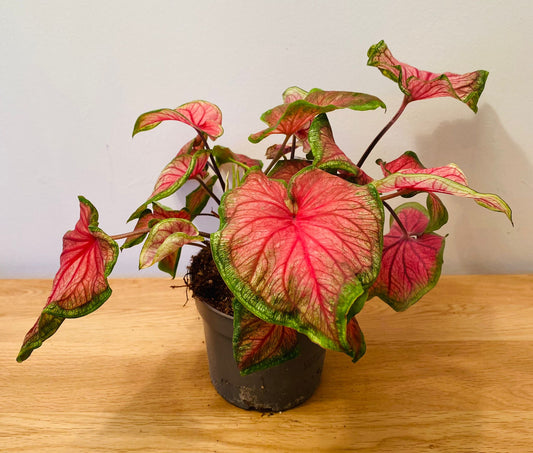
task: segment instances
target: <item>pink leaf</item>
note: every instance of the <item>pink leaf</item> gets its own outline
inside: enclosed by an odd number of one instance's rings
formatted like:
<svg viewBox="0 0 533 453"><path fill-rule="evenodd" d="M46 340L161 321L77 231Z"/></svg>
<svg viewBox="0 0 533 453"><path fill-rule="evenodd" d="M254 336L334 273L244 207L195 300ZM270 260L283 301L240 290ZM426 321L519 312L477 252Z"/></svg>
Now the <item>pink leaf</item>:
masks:
<svg viewBox="0 0 533 453"><path fill-rule="evenodd" d="M140 216L134 229L134 231L143 231L137 235L129 236L121 248L122 249L129 248L140 243L144 239L147 234L144 230L161 220L169 218L182 218L187 220L191 220L191 216L188 210L172 210L155 202L153 204L153 212L147 209Z"/></svg>
<svg viewBox="0 0 533 453"><path fill-rule="evenodd" d="M368 50L368 65L377 67L385 76L398 83L401 90L406 96L407 102L438 97L453 97L468 105L473 111L477 113L477 103L486 83L488 72L481 70L461 75L448 72L440 74L421 70L401 62L394 58L383 40Z"/></svg>
<svg viewBox="0 0 533 453"><path fill-rule="evenodd" d="M425 294L434 287L438 280L441 270L445 238L434 233L424 233L428 224L428 218L422 207L418 209L411 204L407 204L404 208L400 207L396 212L408 234L405 234L396 222L393 223L390 232L384 236L382 263L379 275L371 289L369 297L378 296L397 311L405 310L420 299Z"/></svg>
<svg viewBox="0 0 533 453"><path fill-rule="evenodd" d="M353 362L357 361L357 360L363 356L366 350L366 346L363 334L355 317L354 317L347 323L347 327L346 338L347 344L346 349L353 351L352 358Z"/></svg>
<svg viewBox="0 0 533 453"><path fill-rule="evenodd" d="M277 365L295 357L297 353L297 332L290 328L265 322L254 315L240 303L234 301L234 322L235 328L233 341L234 345L234 355L241 374L249 374L255 371Z"/></svg>
<svg viewBox="0 0 533 453"><path fill-rule="evenodd" d="M280 153L281 149L281 145L280 144L276 144L268 147L266 151L265 155L268 159L272 159L276 157ZM292 150L292 146L285 146L285 147L282 154L285 155L291 152Z"/></svg>
<svg viewBox="0 0 533 453"><path fill-rule="evenodd" d="M270 173L268 178L283 180L288 184L293 176L299 171L311 165L311 162L306 160L296 159L290 160L283 160L279 161Z"/></svg>
<svg viewBox="0 0 533 453"><path fill-rule="evenodd" d="M426 204L429 217L429 222L425 230L426 233L432 232L437 230L447 223L448 219L448 213L446 208L438 196L433 193L428 193Z"/></svg>
<svg viewBox="0 0 533 453"><path fill-rule="evenodd" d="M111 290L107 281L107 277L112 270L118 255L118 246L115 241L98 228L98 213L92 204L80 195L80 217L74 229L66 233L63 238L63 249L60 259L60 267L53 281L51 293L39 319L26 336L17 360L22 361L29 357L33 349L41 346L42 342L55 332L64 318L70 318L83 316L95 310L109 298Z"/></svg>
<svg viewBox="0 0 533 453"><path fill-rule="evenodd" d="M353 183L359 185L366 185L372 182L373 178L366 174L363 170L359 168L357 175L355 175L351 172L345 170L339 169L338 172L338 176L345 180Z"/></svg>
<svg viewBox="0 0 533 453"><path fill-rule="evenodd" d="M263 163L259 160L253 159L243 154L238 154L233 152L229 148L218 145L212 148L212 153L215 157L218 165L222 165L226 163L233 163L244 167L247 169L256 166L261 167Z"/></svg>
<svg viewBox="0 0 533 453"><path fill-rule="evenodd" d="M133 135L135 135L139 132L148 130L154 128L162 122L170 120L182 122L191 126L199 132L203 132L213 139L222 135L223 129L221 125L222 119L222 115L220 109L215 105L205 101L194 101L183 105L175 109L168 109L166 108L148 112L139 116L134 126Z"/></svg>
<svg viewBox="0 0 533 453"><path fill-rule="evenodd" d="M385 162L379 158L376 162L381 168L385 177L390 174L405 170L416 170L425 169L415 152L407 151L399 157L390 162Z"/></svg>
<svg viewBox="0 0 533 453"><path fill-rule="evenodd" d="M146 208L148 204L167 197L173 194L189 180L197 176L202 176L204 167L207 163L209 155L207 151L201 150L192 154L178 154L163 170L159 176L152 193L146 202L142 205L132 214L128 220L132 220L139 217Z"/></svg>
<svg viewBox="0 0 533 453"><path fill-rule="evenodd" d="M154 225L147 238L140 253L139 268L142 269L150 266L177 252L184 245L193 242L202 242L203 238L199 234L197 229L191 222L184 219L176 218L170 218L161 221Z"/></svg>
<svg viewBox="0 0 533 453"><path fill-rule="evenodd" d="M295 86L287 88L282 95L283 101L285 104L289 104L297 100L303 99L307 96L308 92L296 86Z"/></svg>
<svg viewBox="0 0 533 453"><path fill-rule="evenodd" d="M377 162L381 167L384 175L387 176L393 173L430 174L449 179L463 185L467 185L467 180L463 172L453 163L445 166L427 169L422 164L415 153L411 151L407 151L400 157L388 163L387 163L378 158Z"/></svg>
<svg viewBox="0 0 533 453"><path fill-rule="evenodd" d="M257 133L250 135L249 140L255 144L272 134L282 134L288 136L295 134L303 129L308 128L311 122L318 114L340 109L349 108L353 110L372 110L380 107L384 108L385 106L382 101L373 96L361 93L330 91L324 91L317 89L312 89L304 99L298 99L288 104L284 104L277 106L263 114L261 118L269 127Z"/></svg>
<svg viewBox="0 0 533 453"><path fill-rule="evenodd" d="M284 182L270 179L260 172L250 172L243 185L226 194L220 209L222 228L211 236L211 245L215 261L224 279L239 301L250 311L265 321L296 329L324 347L344 351L353 356L355 351L346 349L346 335L347 313L354 302L374 280L379 267L383 215L381 203L371 186L359 187L318 169L301 170L293 177L288 187Z"/></svg>
<svg viewBox="0 0 533 453"><path fill-rule="evenodd" d="M449 166L430 169L419 170L419 173L409 172L411 173L394 173L380 180L375 180L372 183L380 193L384 193L389 192L395 189L402 190L410 190L441 193L474 199L479 205L491 210L505 213L512 223L512 215L510 207L499 196L492 194L480 193L464 185L441 175L454 175L458 177L460 170L451 163Z"/></svg>
<svg viewBox="0 0 533 453"><path fill-rule="evenodd" d="M362 172L346 155L338 146L335 142L332 130L326 114L320 114L314 120L309 131L309 141L314 158L313 165L324 170L341 170L350 173L356 177Z"/></svg>

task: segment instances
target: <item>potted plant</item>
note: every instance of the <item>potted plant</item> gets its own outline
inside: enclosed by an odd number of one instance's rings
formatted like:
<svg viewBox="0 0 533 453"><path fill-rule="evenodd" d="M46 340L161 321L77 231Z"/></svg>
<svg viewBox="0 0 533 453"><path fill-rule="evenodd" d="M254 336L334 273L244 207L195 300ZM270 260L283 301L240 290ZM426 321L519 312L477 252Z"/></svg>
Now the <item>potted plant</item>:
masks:
<svg viewBox="0 0 533 453"><path fill-rule="evenodd" d="M49 298L38 319L25 338L17 360L23 361L59 328L64 319L83 316L100 307L112 294L107 279L119 254L118 240L125 240L122 249L141 244L140 269L155 264L174 278L182 246L198 246L203 260L214 260L214 275L225 283L225 300L230 302L233 315L222 315L227 327L206 326L206 335L231 337L235 360L221 360L242 374L271 373L287 364L302 362L304 376L317 375L306 395L291 404L296 404L309 396L318 384L324 349L345 352L356 362L365 352L365 342L355 317L369 298L379 297L397 311L405 310L436 285L441 271L445 238L436 232L447 222L448 212L437 193L470 198L487 209L505 213L511 221L511 208L497 195L478 192L469 187L462 171L454 164L425 168L414 152L407 151L392 161L377 160L379 177L373 178L361 169L374 147L411 102L445 96L456 98L475 111L489 73L480 70L462 75L422 71L396 60L383 40L368 50L368 64L398 84L404 98L399 109L355 163L335 143L327 113L339 109L363 111L386 107L376 96L356 92L311 90L292 87L283 92L283 102L260 116L268 127L248 137L255 144L272 135L281 135L281 143L266 149L268 165L211 142L223 135L220 108L206 101L193 101L174 109L158 109L138 116L132 135L152 129L164 121L177 121L191 126L195 134L162 171L150 196L128 218L136 223L132 231L111 237L99 228L97 210L85 197L79 197L81 214L74 230L65 233L59 267ZM193 180L198 184L187 196L184 208L174 210L159 203ZM201 214L218 218L220 227L214 232L201 232L193 222ZM197 273L191 267L187 281L198 294ZM218 212L204 212L209 197L219 205ZM199 309L205 320L213 310L199 304ZM241 403L242 407L268 407L257 403ZM425 205L413 200L413 196L425 197ZM308 356L296 358L299 347ZM389 227L384 227L386 213L390 217ZM311 371L309 356L317 363ZM258 387L266 387L262 376Z"/></svg>

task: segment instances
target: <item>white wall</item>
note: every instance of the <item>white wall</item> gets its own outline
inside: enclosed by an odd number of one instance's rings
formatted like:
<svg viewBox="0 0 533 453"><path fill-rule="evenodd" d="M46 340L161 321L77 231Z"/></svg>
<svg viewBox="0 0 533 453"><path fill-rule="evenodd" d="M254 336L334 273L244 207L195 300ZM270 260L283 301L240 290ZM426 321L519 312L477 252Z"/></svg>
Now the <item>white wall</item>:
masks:
<svg viewBox="0 0 533 453"><path fill-rule="evenodd" d="M402 98L396 85L365 64L367 47L384 38L397 58L423 69L458 72L485 69L491 73L476 115L455 99L440 99L411 104L402 118L378 146L365 169L377 177L374 158L391 159L408 149L415 150L428 167L455 162L463 169L475 190L498 193L514 208L514 229L502 215L485 210L470 200L445 197L452 219L444 230L448 234L444 273L509 273L532 272L532 235L531 184L533 157L531 146L531 95L532 5L530 1L465 0L429 1L248 1L58 1L37 2L4 0L0 2L0 134L2 214L0 248L0 277L52 277L57 270L62 234L73 227L78 217L77 194L84 194L100 211L100 225L109 235L127 231L125 220L149 194L159 172L191 134L185 125L169 124L131 138L133 123L141 112L202 98L218 104L224 113L225 134L219 142L239 152L252 152L261 157L264 146L249 144L246 136L261 129L260 113L279 103L282 90L291 85L360 91L377 95L388 104L388 112L337 112L330 115L339 144L355 159L396 110ZM122 253L113 276L159 275L156 270L137 272L137 248Z"/></svg>

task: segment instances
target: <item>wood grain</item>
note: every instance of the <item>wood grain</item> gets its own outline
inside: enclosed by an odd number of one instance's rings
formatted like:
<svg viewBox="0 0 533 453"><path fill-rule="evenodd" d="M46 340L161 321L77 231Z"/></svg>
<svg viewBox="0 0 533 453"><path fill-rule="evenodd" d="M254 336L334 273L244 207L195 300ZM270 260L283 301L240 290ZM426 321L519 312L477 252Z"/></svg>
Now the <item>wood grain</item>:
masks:
<svg viewBox="0 0 533 453"><path fill-rule="evenodd" d="M396 313L378 300L369 301L358 318L367 342L367 354L355 365L343 354L328 352L321 387L307 403L290 411L270 415L244 411L228 404L217 395L209 382L201 321L192 302L187 303L184 289L172 289L170 279L111 280L114 295L100 310L85 318L65 321L56 335L21 365L14 362L24 334L33 324L45 302L51 283L47 280L0 280L0 452L153 452L314 451L407 452L429 451L458 452L533 452L533 276L444 276L435 290L405 313Z"/></svg>

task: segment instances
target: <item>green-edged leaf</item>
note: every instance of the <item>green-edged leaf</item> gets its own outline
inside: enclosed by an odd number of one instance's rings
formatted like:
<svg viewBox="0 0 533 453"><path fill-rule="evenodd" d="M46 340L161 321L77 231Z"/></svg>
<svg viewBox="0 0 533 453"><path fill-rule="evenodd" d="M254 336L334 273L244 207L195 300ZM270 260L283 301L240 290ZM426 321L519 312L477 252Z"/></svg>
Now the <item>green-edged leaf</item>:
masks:
<svg viewBox="0 0 533 453"><path fill-rule="evenodd" d="M361 178L362 170L357 167L336 144L334 139L332 130L326 114L319 114L313 121L309 130L309 134L308 138L314 158L313 165L324 170L341 170L344 172L350 173L356 177ZM369 179L363 177L364 185Z"/></svg>
<svg viewBox="0 0 533 453"><path fill-rule="evenodd" d="M194 219L196 216L202 212L210 198L210 195L201 184L198 188L193 191L186 196L186 208L190 214L190 220ZM204 184L211 190L217 180L217 176L213 176Z"/></svg>
<svg viewBox="0 0 533 453"><path fill-rule="evenodd" d="M363 334L355 317L354 317L347 322L346 338L346 342L345 349L353 351L351 355L352 355L352 361L355 362L361 358L366 351L366 345Z"/></svg>
<svg viewBox="0 0 533 453"><path fill-rule="evenodd" d="M426 202L429 219L428 225L425 230L425 233L429 233L435 231L439 229L447 223L448 219L448 213L446 208L438 196L433 193L428 193Z"/></svg>
<svg viewBox="0 0 533 453"><path fill-rule="evenodd" d="M347 314L354 303L374 280L378 272L381 250L383 215L382 204L372 186L356 186L326 172L311 167L296 174L288 186L282 181L270 179L258 171L250 171L243 185L224 195L220 208L221 230L211 235L211 248L219 271L233 293L246 308L265 321L293 328L303 333L323 347L345 352L354 357L358 351L346 350Z"/></svg>
<svg viewBox="0 0 533 453"><path fill-rule="evenodd" d="M407 151L396 159L390 162L385 162L380 159L376 161L382 169L384 176L387 176L394 173L406 173L429 174L435 175L446 178L466 186L468 185L466 177L462 171L453 163L441 167L429 168L424 167L415 153L411 151Z"/></svg>
<svg viewBox="0 0 533 453"><path fill-rule="evenodd" d="M133 231L140 231L140 233L133 236L129 236L122 246L121 249L129 248L142 242L148 233L145 230L161 220L169 218L180 218L188 220L191 220L191 214L187 209L177 210L173 210L154 201L153 206L153 212L149 209L144 210L141 214Z"/></svg>
<svg viewBox="0 0 533 453"><path fill-rule="evenodd" d="M214 146L211 152L215 157L218 165L222 165L226 163L233 163L238 165L246 169L256 166L258 167L262 167L262 162L259 160L251 158L243 154L237 154L230 150L229 148L217 145L218 146Z"/></svg>
<svg viewBox="0 0 533 453"><path fill-rule="evenodd" d="M282 93L283 102L288 104L289 103L293 102L300 99L304 99L307 96L308 92L299 87L295 86L293 86L288 88Z"/></svg>
<svg viewBox="0 0 533 453"><path fill-rule="evenodd" d="M297 332L290 328L265 322L256 316L235 300L233 304L234 314L234 323L233 346L235 360L242 375L246 375L256 371L277 365L298 356L297 343Z"/></svg>
<svg viewBox="0 0 533 453"><path fill-rule="evenodd" d="M368 65L377 67L386 77L398 83L399 88L405 95L408 102L439 97L449 97L456 98L470 107L473 111L477 113L477 103L483 91L488 75L488 71L480 70L464 74L457 74L446 72L441 74L422 70L401 62L394 58L383 40L369 48L368 55Z"/></svg>
<svg viewBox="0 0 533 453"><path fill-rule="evenodd" d="M421 162L416 154L412 151L406 151L399 157L390 162L386 162L381 159L377 159L376 163L380 166L383 172L384 176L388 176L389 174L399 172L405 170L417 170L426 168Z"/></svg>
<svg viewBox="0 0 533 453"><path fill-rule="evenodd" d="M505 213L512 223L512 215L511 210L507 203L497 195L477 192L471 188L440 175L445 174L452 164L450 166L431 169L420 170L420 173L394 173L380 180L375 180L371 183L381 194L395 190L413 190L417 191L447 194L474 199L480 205L491 210Z"/></svg>
<svg viewBox="0 0 533 453"><path fill-rule="evenodd" d="M80 317L88 314L100 307L112 294L107 279L115 264L118 254L118 244L98 227L98 213L92 204L86 199L80 196L80 217L74 229L66 233L63 238L63 249L60 259L60 267L53 281L51 293L39 319L26 336L17 360L22 361L28 358L33 350L38 347L57 330L64 318L71 318Z"/></svg>
<svg viewBox="0 0 533 453"><path fill-rule="evenodd" d="M204 168L207 163L209 155L207 151L203 150L194 153L193 155L189 154L178 154L162 171L156 183L153 191L148 200L144 203L129 217L128 222L139 217L145 210L148 204L149 204L172 195L190 179L202 174Z"/></svg>
<svg viewBox="0 0 533 453"><path fill-rule="evenodd" d="M174 218L170 218L161 221L154 225L147 238L140 253L139 268L142 269L150 266L177 252L184 245L193 242L202 242L204 239L200 236L196 227L191 222L184 219Z"/></svg>
<svg viewBox="0 0 533 453"><path fill-rule="evenodd" d="M407 232L407 235L394 220L390 232L384 236L383 256L379 275L370 290L370 297L377 296L397 311L405 310L416 302L425 294L435 286L440 276L442 265L445 240L442 236L432 233L425 233L428 223L427 211L417 203L409 203L399 207L396 212Z"/></svg>
<svg viewBox="0 0 533 453"><path fill-rule="evenodd" d="M215 105L206 101L199 100L187 103L175 109L171 109L165 108L148 112L139 116L134 126L133 136L140 132L152 129L158 125L163 121L171 120L185 123L189 125L199 132L206 133L210 138L215 139L223 134L223 129L221 125L222 119L222 115L220 109Z"/></svg>
<svg viewBox="0 0 533 453"><path fill-rule="evenodd" d="M295 174L304 168L310 166L311 162L306 160L300 159L292 159L290 160L282 160L278 161L270 173L268 178L275 179L279 179L285 181L287 184Z"/></svg>
<svg viewBox="0 0 533 453"><path fill-rule="evenodd" d="M384 103L376 97L367 94L342 91L325 91L317 89L312 89L304 99L299 99L287 104L287 103L278 106L264 113L261 118L269 127L257 133L250 135L249 140L254 143L258 143L266 137L272 134L282 134L288 136L292 135L307 127L314 118L316 116L321 113L326 113L334 110L348 108L354 110L372 110L380 107L385 108Z"/></svg>

